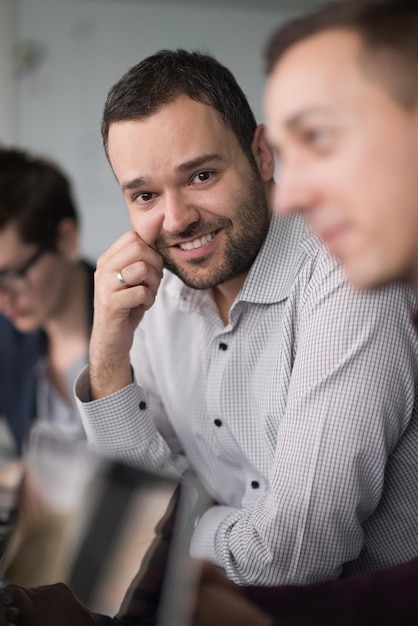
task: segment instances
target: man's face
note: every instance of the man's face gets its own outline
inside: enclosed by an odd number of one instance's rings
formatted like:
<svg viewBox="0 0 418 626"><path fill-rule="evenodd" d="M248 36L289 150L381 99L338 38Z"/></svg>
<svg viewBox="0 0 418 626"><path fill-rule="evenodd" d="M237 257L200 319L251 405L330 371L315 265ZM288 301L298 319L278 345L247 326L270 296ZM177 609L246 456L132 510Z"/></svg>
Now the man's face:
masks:
<svg viewBox="0 0 418 626"><path fill-rule="evenodd" d="M279 174L276 201L280 212L301 211L326 245L342 262L352 283L359 287L366 288L397 279L406 279L418 285L418 111L408 112L397 103L382 84L366 75L360 64L360 40L354 33L342 30L333 30L302 41L289 50L278 63L268 81L265 96L265 109L270 138L279 156Z"/></svg>
<svg viewBox="0 0 418 626"><path fill-rule="evenodd" d="M140 120L118 122L110 126L108 141L109 158L124 195L133 228L145 242L159 251L167 267L175 273L189 286L199 289L209 288L241 276L247 272L259 250L267 232L269 216L262 178L251 166L233 132L224 126L212 107L182 96L151 116Z"/></svg>

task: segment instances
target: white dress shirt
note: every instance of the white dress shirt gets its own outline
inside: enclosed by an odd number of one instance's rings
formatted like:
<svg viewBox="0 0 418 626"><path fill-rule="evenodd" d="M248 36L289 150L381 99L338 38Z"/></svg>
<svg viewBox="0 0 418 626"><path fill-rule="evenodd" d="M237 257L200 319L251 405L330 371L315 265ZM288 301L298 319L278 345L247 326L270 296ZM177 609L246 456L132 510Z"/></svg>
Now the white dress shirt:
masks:
<svg viewBox="0 0 418 626"><path fill-rule="evenodd" d="M375 569L406 560L418 555L418 429L416 391L418 379L418 343L410 318L416 299L407 287L395 286L370 292L357 292L348 285L340 268L298 218L282 218L274 215L265 241L230 312L229 324L223 325L210 291L192 290L167 271L155 302L137 329L131 359L136 382L105 399L90 401L87 369L75 387L89 442L102 454L155 469L169 466L180 473L188 460L217 502L199 520L191 546L192 555L217 562L234 582L259 584L302 583Z"/></svg>

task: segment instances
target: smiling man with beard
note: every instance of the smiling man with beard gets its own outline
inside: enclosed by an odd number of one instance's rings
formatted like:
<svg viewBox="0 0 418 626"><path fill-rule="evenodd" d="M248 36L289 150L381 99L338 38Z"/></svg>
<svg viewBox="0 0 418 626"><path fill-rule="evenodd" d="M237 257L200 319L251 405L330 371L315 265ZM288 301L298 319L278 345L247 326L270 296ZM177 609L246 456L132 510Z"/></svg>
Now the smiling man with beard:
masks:
<svg viewBox="0 0 418 626"><path fill-rule="evenodd" d="M99 259L96 272L95 315L88 366L77 382L77 392L89 441L99 453L157 470L165 469L179 475L188 464L194 469L217 504L206 511L197 523L191 546L191 556L206 558L223 568L232 581L257 584L302 583L364 571L405 560L416 553L417 531L411 532L418 504L408 491L409 477L416 474L416 459L398 456L410 446L410 425L416 418L417 342L410 319L415 300L408 288L399 286L359 294L347 282L340 266L298 217L282 218L271 210L274 164L264 125L257 125L244 95L230 72L211 56L181 51L160 51L129 70L109 92L101 125L105 149L128 208L133 229L120 237Z"/></svg>

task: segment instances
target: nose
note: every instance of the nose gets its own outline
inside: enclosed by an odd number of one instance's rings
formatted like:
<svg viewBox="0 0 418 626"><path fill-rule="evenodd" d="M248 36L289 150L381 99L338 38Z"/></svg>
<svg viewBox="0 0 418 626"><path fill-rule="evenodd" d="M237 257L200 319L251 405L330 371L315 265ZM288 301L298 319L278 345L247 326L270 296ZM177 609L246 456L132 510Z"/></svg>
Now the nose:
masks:
<svg viewBox="0 0 418 626"><path fill-rule="evenodd" d="M274 206L275 210L284 215L305 212L311 208L315 201L315 193L312 185L308 180L306 173L296 165L286 165L282 164L279 169L278 177L278 181L275 186L274 195Z"/></svg>
<svg viewBox="0 0 418 626"><path fill-rule="evenodd" d="M163 228L165 232L172 234L178 234L183 232L191 224L200 220L199 211L195 205L190 203L179 190L166 193L163 211Z"/></svg>

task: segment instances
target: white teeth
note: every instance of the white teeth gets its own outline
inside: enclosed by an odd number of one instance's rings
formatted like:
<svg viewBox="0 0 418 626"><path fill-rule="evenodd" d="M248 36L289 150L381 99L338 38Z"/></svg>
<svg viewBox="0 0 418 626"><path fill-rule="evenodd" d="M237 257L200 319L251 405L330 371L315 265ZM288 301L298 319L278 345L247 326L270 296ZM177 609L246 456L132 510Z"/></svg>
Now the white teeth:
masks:
<svg viewBox="0 0 418 626"><path fill-rule="evenodd" d="M206 245L215 237L214 232L209 234L202 237L189 242L179 244L179 247L183 250L187 251L195 249L197 249Z"/></svg>

